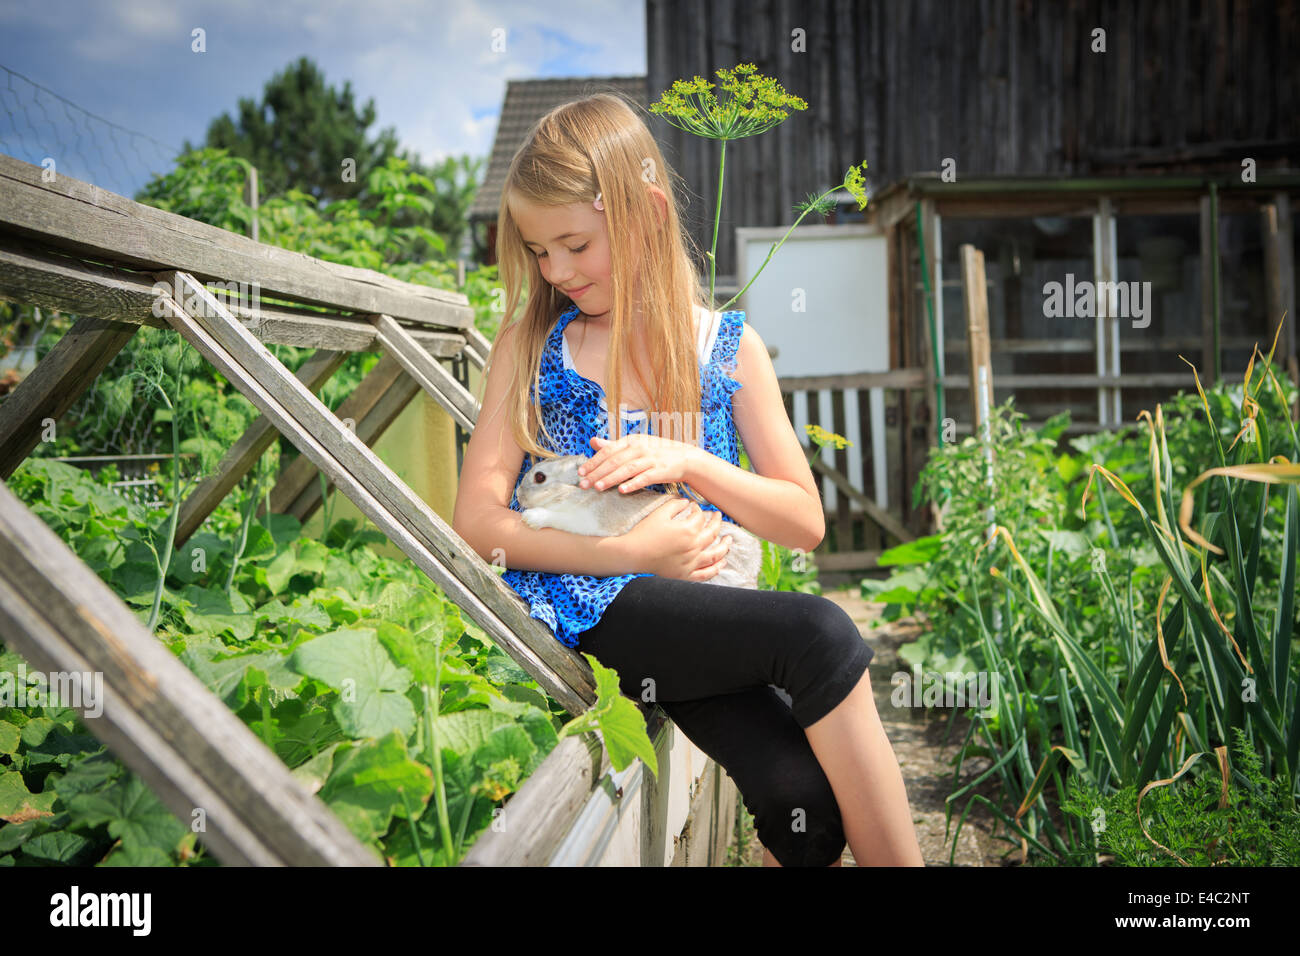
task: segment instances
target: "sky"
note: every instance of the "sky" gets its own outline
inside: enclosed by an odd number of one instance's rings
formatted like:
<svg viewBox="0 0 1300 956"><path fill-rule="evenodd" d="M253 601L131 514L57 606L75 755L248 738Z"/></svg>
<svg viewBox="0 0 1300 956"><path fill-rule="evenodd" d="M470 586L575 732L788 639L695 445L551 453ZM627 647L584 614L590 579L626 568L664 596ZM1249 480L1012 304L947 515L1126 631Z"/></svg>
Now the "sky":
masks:
<svg viewBox="0 0 1300 956"><path fill-rule="evenodd" d="M489 155L507 80L519 78L633 75L645 73L645 17L643 0L567 0L562 5L512 0L43 0L0 0L0 151L36 165L54 156L60 172L128 196L148 181L152 172L164 172L185 139L200 145L210 122L225 111L235 115L241 96L260 100L265 82L304 55L313 60L328 84L341 90L349 79L358 111L373 97L377 115L368 135L393 125L400 144L428 162L453 154ZM194 29L205 30L206 53L192 51Z"/></svg>

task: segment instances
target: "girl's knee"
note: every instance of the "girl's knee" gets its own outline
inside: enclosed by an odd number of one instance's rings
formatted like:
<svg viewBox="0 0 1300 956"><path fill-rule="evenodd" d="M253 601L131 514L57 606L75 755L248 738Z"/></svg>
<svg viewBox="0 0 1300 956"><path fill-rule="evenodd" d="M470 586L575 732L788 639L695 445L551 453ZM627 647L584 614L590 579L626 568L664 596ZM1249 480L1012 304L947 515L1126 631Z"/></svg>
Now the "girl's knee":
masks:
<svg viewBox="0 0 1300 956"><path fill-rule="evenodd" d="M808 866L829 866L839 859L846 844L840 811L825 773L816 772L794 777L787 775L773 776L758 792L746 797L745 802L753 815L758 838L783 867Z"/></svg>
<svg viewBox="0 0 1300 956"><path fill-rule="evenodd" d="M858 626L844 609L829 599L816 595L804 595L809 599L803 606L799 629L794 642L794 655L790 661L807 684L815 686L825 682L828 674L835 674L844 669L858 671L866 667L874 657L874 652L864 639Z"/></svg>
<svg viewBox="0 0 1300 956"><path fill-rule="evenodd" d="M854 648L863 641L860 629L845 609L829 599L818 595L807 595L814 599L809 603L807 611L807 626L810 636L822 643L838 648Z"/></svg>

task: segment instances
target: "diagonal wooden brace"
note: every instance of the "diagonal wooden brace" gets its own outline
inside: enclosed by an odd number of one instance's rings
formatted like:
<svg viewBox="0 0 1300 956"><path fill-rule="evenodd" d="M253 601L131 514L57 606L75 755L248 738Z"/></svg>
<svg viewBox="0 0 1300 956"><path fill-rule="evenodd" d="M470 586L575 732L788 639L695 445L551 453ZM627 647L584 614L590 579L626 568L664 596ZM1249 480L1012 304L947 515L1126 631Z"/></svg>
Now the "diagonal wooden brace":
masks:
<svg viewBox="0 0 1300 956"><path fill-rule="evenodd" d="M170 294L160 295L159 306L165 319L278 427L308 457L481 628L571 714L582 714L595 700L594 678L584 659L557 641L541 622L529 616L525 604L444 521L347 428L190 274L174 271L156 273L156 279L182 291L183 306Z"/></svg>

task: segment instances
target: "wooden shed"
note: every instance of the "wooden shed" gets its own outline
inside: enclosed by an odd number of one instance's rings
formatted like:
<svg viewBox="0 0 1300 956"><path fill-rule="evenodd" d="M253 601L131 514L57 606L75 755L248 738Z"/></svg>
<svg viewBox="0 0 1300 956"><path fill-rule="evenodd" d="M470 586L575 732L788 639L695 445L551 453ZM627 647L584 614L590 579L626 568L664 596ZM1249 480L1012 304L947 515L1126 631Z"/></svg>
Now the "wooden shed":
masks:
<svg viewBox="0 0 1300 956"><path fill-rule="evenodd" d="M1300 378L1294 326L1296 253L1293 239L1300 175L1265 172L1249 183L1230 176L1026 177L972 177L946 183L940 175L914 176L893 184L876 197L871 216L889 235L891 302L896 302L896 357L902 366L923 368L931 390L930 442L946 423L955 435L970 434L974 417L958 248L970 244L984 253L988 300L988 328L995 404L1012 394L1033 423L1069 410L1074 432L1115 428L1179 389L1194 387L1193 373L1180 355L1196 365L1203 381L1243 371L1257 343L1266 353L1284 314L1291 317L1283 326L1277 356L1294 378Z"/></svg>

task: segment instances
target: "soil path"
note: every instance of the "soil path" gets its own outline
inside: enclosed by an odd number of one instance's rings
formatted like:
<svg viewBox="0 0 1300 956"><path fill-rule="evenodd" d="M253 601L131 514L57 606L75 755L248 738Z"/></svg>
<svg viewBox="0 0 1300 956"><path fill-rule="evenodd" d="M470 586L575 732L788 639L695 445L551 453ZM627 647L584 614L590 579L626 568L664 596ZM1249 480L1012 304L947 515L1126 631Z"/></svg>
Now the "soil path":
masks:
<svg viewBox="0 0 1300 956"><path fill-rule="evenodd" d="M955 789L966 784L988 768L991 762L980 757L967 760L960 779L954 788L952 762L969 728L969 721L960 716L948 735L948 712L928 713L923 709L893 707L891 675L911 668L897 656L900 646L916 640L922 630L919 624L907 620L871 626L881 615L884 606L864 600L855 586L825 591L823 595L845 609L875 652L870 668L877 709L901 767L923 858L927 866L1002 866L1010 844L992 837L997 820L984 806L973 807L962 829L952 861L951 832L945 837L945 798ZM752 835L743 865L762 866L762 850ZM998 800L992 779L976 790L991 800ZM952 813L953 831L965 805L965 796ZM856 866L847 846L842 857L843 866Z"/></svg>

